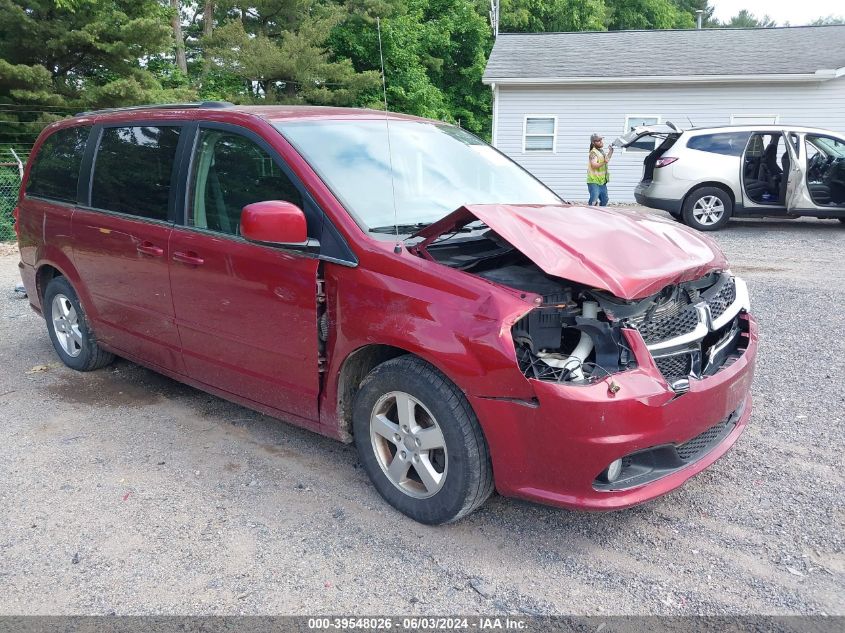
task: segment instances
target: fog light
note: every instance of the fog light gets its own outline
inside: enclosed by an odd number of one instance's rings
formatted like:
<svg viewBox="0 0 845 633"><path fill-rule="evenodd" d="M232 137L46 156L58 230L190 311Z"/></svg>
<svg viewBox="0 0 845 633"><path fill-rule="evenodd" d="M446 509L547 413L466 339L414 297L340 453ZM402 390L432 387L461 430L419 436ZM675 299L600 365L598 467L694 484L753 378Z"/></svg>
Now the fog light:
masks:
<svg viewBox="0 0 845 633"><path fill-rule="evenodd" d="M610 464L605 471L604 476L607 482L612 483L618 479L621 474L622 470L622 459L617 459Z"/></svg>

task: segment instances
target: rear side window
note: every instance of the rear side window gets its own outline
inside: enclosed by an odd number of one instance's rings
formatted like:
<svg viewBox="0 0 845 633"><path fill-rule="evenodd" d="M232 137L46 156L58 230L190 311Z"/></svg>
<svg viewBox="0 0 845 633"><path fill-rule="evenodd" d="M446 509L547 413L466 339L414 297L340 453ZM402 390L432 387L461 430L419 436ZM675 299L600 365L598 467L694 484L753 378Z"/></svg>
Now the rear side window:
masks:
<svg viewBox="0 0 845 633"><path fill-rule="evenodd" d="M90 127L75 127L60 130L49 136L42 145L31 168L26 189L26 194L66 202L76 202L78 177L88 136L90 131Z"/></svg>
<svg viewBox="0 0 845 633"><path fill-rule="evenodd" d="M721 133L701 135L690 138L687 144L687 148L706 152L732 156L741 156L745 148L751 132L732 132L730 133Z"/></svg>
<svg viewBox="0 0 845 633"><path fill-rule="evenodd" d="M104 128L95 160L91 204L95 208L119 212L155 220L167 220L169 201L180 128L172 126L129 126Z"/></svg>

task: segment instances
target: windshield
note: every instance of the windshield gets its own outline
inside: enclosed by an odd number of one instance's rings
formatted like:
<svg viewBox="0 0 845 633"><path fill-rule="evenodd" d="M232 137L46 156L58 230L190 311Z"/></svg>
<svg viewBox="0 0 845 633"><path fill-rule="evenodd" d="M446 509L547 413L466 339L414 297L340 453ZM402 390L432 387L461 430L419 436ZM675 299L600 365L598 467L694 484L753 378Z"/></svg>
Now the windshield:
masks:
<svg viewBox="0 0 845 633"><path fill-rule="evenodd" d="M364 230L374 230L398 224L401 232L410 233L467 204L504 203L521 204L553 204L561 202L555 194L517 165L471 134L450 125L413 121L389 120L389 139L387 120L286 122L275 125L315 170ZM391 162L394 178L391 183Z"/></svg>
<svg viewBox="0 0 845 633"><path fill-rule="evenodd" d="M807 140L829 156L833 156L835 158L841 158L845 157L845 141L839 140L829 137L823 137L811 135L807 135Z"/></svg>

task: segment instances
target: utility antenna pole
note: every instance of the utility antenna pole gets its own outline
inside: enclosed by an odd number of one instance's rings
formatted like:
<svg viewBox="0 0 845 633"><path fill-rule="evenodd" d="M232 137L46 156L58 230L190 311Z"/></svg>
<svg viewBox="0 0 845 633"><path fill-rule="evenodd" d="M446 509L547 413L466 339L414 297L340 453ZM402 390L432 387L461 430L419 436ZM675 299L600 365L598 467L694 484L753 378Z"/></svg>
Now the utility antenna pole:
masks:
<svg viewBox="0 0 845 633"><path fill-rule="evenodd" d="M499 31L499 0L490 0L490 12L489 14L491 27L492 29L494 38L498 37Z"/></svg>

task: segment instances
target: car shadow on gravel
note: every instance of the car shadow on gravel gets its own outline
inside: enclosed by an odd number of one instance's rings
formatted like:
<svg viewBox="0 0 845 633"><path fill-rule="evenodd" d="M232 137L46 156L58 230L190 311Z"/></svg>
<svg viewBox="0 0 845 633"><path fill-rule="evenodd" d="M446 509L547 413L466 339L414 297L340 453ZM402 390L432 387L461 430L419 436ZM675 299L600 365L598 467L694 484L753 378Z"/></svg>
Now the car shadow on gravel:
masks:
<svg viewBox="0 0 845 633"><path fill-rule="evenodd" d="M720 231L724 232L742 229L789 231L794 232L811 230L838 231L845 231L845 224L837 220L817 219L813 218L791 219L767 218L734 218Z"/></svg>
<svg viewBox="0 0 845 633"><path fill-rule="evenodd" d="M204 442L206 432L214 430L224 433L246 450L257 449L264 458L296 461L304 467L303 480L315 482L327 476L320 464L336 464L337 469L332 476L339 501L363 494L366 506L378 513L389 512L396 521L416 525L412 520L388 507L362 474L354 446L341 443L273 417L265 415L174 380L126 360L118 358L114 364L100 371L88 373L64 372L45 388L57 400L93 408L138 409L145 408L160 409L167 403L177 403L184 412L179 418L185 433L194 434L198 446ZM495 493L483 508L457 525L522 526L521 531L540 537L547 529L566 530L618 533L633 513L589 513L569 511L503 497ZM168 424L166 415L161 417L161 424ZM438 528L449 532L451 526ZM344 455L338 464L338 452ZM341 490L351 483L352 489Z"/></svg>
<svg viewBox="0 0 845 633"><path fill-rule="evenodd" d="M188 398L197 391L157 373L119 358L115 363L100 371L88 373L68 372L63 373L57 382L47 386L46 390L59 400L84 405L116 407L140 407L154 404L164 398Z"/></svg>

